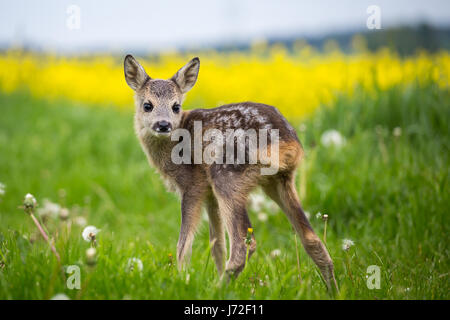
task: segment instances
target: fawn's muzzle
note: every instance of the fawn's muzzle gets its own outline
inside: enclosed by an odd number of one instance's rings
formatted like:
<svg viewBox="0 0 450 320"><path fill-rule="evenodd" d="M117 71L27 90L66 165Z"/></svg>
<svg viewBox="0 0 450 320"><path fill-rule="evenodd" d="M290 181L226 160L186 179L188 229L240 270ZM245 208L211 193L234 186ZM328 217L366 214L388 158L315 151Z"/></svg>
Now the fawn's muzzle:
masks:
<svg viewBox="0 0 450 320"><path fill-rule="evenodd" d="M172 129L172 124L167 121L163 120L155 123L153 127L153 130L159 133L169 133Z"/></svg>

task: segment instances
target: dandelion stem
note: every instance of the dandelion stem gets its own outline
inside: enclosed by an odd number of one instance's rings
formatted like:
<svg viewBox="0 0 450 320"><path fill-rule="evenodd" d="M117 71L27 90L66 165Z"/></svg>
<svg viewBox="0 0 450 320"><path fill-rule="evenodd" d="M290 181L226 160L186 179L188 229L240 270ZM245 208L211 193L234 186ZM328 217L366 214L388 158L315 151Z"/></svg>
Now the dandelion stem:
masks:
<svg viewBox="0 0 450 320"><path fill-rule="evenodd" d="M323 237L325 246L326 246L326 242L327 230L327 220L325 220L324 225L324 232Z"/></svg>
<svg viewBox="0 0 450 320"><path fill-rule="evenodd" d="M299 280L300 284L302 283L302 279L300 269L300 262L298 248L297 240L297 236L294 230L294 236L296 252L297 263L298 275Z"/></svg>
<svg viewBox="0 0 450 320"><path fill-rule="evenodd" d="M350 267L350 259L349 254L350 253L346 252L346 256L347 268L349 276L352 282L353 282L353 278L352 273Z"/></svg>
<svg viewBox="0 0 450 320"><path fill-rule="evenodd" d="M246 238L244 239L246 246L246 254L245 265L247 265L248 258L249 254L250 245L252 240L253 230L253 228L248 228Z"/></svg>
<svg viewBox="0 0 450 320"><path fill-rule="evenodd" d="M250 248L249 244L245 245L247 246L246 250L246 254L245 265L246 267L247 263L249 254L249 246Z"/></svg>
<svg viewBox="0 0 450 320"><path fill-rule="evenodd" d="M55 255L59 263L61 262L60 259L60 257L53 244L50 240L45 232L39 222L36 218L32 212L30 212L30 215L35 224L43 237L45 240L49 245L52 251Z"/></svg>

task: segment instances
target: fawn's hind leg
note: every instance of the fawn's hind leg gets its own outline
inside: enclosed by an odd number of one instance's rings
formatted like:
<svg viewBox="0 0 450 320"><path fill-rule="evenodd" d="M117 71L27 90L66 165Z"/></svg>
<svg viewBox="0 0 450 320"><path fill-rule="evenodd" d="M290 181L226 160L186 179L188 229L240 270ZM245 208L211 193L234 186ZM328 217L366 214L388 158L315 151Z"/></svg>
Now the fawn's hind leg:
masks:
<svg viewBox="0 0 450 320"><path fill-rule="evenodd" d="M217 267L218 273L222 274L224 270L225 259L226 255L226 251L225 232L223 224L223 220L219 213L218 203L214 195L210 194L206 200L206 206L209 219L210 242L212 246L211 249L212 255Z"/></svg>
<svg viewBox="0 0 450 320"><path fill-rule="evenodd" d="M334 276L333 263L331 258L326 248L314 231L309 222L302 209L296 192L293 173L286 176L282 175L274 177L271 181L263 186L263 188L267 195L273 199L280 207L284 211L297 233L300 237L305 250L319 268L326 283L329 290L331 290L333 285L337 290L337 284Z"/></svg>

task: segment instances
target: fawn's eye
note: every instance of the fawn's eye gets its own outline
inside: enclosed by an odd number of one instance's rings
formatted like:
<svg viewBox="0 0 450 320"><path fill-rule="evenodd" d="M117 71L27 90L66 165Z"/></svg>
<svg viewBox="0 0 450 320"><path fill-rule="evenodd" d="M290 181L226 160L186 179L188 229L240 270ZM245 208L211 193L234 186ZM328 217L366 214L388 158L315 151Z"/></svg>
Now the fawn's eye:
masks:
<svg viewBox="0 0 450 320"><path fill-rule="evenodd" d="M179 113L181 108L181 107L180 105L176 103L176 104L173 105L172 109L174 113Z"/></svg>
<svg viewBox="0 0 450 320"><path fill-rule="evenodd" d="M148 102L149 103L144 103L143 106L144 112L151 112L153 110L153 106L152 104Z"/></svg>

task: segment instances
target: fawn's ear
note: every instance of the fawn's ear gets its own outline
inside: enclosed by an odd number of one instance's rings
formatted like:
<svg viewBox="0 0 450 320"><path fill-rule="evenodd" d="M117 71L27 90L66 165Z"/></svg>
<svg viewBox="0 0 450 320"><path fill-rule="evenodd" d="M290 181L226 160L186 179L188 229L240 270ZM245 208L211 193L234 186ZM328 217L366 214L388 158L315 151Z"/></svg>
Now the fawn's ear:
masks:
<svg viewBox="0 0 450 320"><path fill-rule="evenodd" d="M183 94L188 92L192 88L196 82L199 73L200 61L198 57L195 57L179 70L171 79L178 85L181 90Z"/></svg>
<svg viewBox="0 0 450 320"><path fill-rule="evenodd" d="M150 78L146 73L143 67L136 61L132 55L126 55L124 62L124 68L125 78L128 85L134 90L136 90L141 87L146 81L146 80Z"/></svg>

